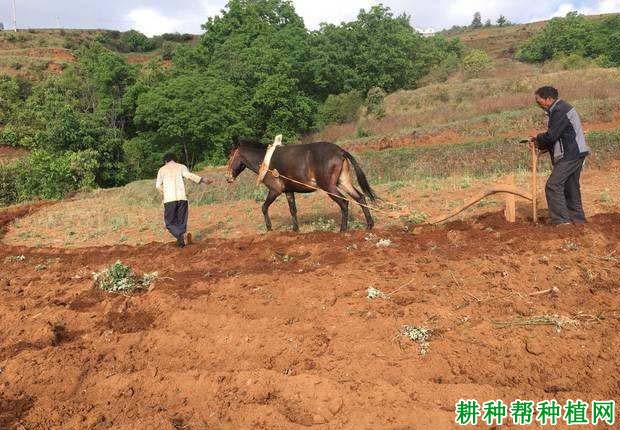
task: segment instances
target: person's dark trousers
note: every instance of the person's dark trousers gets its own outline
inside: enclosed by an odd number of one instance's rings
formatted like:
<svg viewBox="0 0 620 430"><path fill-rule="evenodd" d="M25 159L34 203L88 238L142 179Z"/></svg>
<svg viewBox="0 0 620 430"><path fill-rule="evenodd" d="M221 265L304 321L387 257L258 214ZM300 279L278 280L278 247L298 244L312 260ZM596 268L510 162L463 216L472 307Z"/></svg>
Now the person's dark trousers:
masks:
<svg viewBox="0 0 620 430"><path fill-rule="evenodd" d="M554 166L546 185L546 195L550 217L551 224L558 224L570 222L579 223L585 223L586 219L583 209L580 188L580 176L585 158L581 158L576 160L559 160Z"/></svg>
<svg viewBox="0 0 620 430"><path fill-rule="evenodd" d="M180 201L169 202L164 204L164 217L165 225L168 230L177 240L177 244L182 245L183 243L183 234L187 231L188 211L188 203L185 199Z"/></svg>

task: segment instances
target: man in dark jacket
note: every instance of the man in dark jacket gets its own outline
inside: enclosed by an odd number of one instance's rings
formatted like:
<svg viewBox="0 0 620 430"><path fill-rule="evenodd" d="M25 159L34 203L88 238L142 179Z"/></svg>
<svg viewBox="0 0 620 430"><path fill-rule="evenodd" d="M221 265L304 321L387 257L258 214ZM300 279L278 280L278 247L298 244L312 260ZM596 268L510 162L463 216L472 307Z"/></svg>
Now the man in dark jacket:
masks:
<svg viewBox="0 0 620 430"><path fill-rule="evenodd" d="M575 109L571 105L559 98L557 89L549 86L544 86L535 91L535 102L548 113L548 130L544 133L531 137L531 141L540 149L550 152L553 169L545 188L551 224L559 225L571 223L581 224L586 222L582 204L580 188L580 175L586 156L591 152L587 145L579 116Z"/></svg>

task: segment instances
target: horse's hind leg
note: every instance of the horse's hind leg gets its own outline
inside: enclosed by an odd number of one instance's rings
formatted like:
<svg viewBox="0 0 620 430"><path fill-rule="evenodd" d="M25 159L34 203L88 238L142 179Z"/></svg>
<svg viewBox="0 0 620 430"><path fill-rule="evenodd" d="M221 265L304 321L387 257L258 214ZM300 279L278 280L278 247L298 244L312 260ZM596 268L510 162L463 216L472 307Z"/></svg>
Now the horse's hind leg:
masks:
<svg viewBox="0 0 620 430"><path fill-rule="evenodd" d="M372 229L374 225L374 222L367 204L364 194L357 189L353 184L350 173L349 163L345 160L339 179L338 185L340 189L355 200L360 206L364 214L366 221L368 230Z"/></svg>
<svg viewBox="0 0 620 430"><path fill-rule="evenodd" d="M270 189L265 201L262 206L262 210L264 217L266 227L267 231L272 231L272 226L268 212L270 206L280 194L274 190Z"/></svg>
<svg viewBox="0 0 620 430"><path fill-rule="evenodd" d="M328 192L331 193L329 197L336 202L339 206L341 210L341 226L340 231L343 232L348 229L348 201L344 199L344 196L340 192L337 187L333 186L335 187L329 189Z"/></svg>
<svg viewBox="0 0 620 430"><path fill-rule="evenodd" d="M369 209L367 206L367 202L366 199L363 194L359 193L359 197L357 198L354 197L356 201L360 204L366 220L368 230L372 229L374 226L374 222Z"/></svg>
<svg viewBox="0 0 620 430"><path fill-rule="evenodd" d="M295 196L293 192L286 192L286 196L288 201L290 211L292 219L293 226L292 227L295 232L299 231L298 221L297 216L297 211L296 207Z"/></svg>

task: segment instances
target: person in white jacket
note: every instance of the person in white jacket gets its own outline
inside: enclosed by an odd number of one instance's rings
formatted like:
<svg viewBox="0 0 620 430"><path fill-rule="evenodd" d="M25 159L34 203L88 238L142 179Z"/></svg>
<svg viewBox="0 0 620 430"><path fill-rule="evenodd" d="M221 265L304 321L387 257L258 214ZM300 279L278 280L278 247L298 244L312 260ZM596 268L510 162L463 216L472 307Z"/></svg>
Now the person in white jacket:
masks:
<svg viewBox="0 0 620 430"><path fill-rule="evenodd" d="M195 174L191 173L185 165L177 163L174 154L169 153L164 156L164 166L159 169L156 182L156 188L163 193L164 211L164 219L165 225L168 230L177 240L177 246L183 247L191 242L191 234L187 232L188 208L188 203L185 189L184 178L191 180L199 184L209 184L213 182Z"/></svg>

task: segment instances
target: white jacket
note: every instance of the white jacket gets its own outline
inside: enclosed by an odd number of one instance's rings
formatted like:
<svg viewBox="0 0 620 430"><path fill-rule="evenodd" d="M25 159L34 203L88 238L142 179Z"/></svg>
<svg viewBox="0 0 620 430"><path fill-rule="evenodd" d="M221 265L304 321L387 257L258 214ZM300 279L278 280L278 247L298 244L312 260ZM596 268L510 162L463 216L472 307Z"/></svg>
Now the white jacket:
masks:
<svg viewBox="0 0 620 430"><path fill-rule="evenodd" d="M201 177L190 172L185 165L170 161L159 169L156 182L156 188L161 191L163 191L164 203L187 200L187 198L183 179L186 178L198 183L201 181Z"/></svg>

